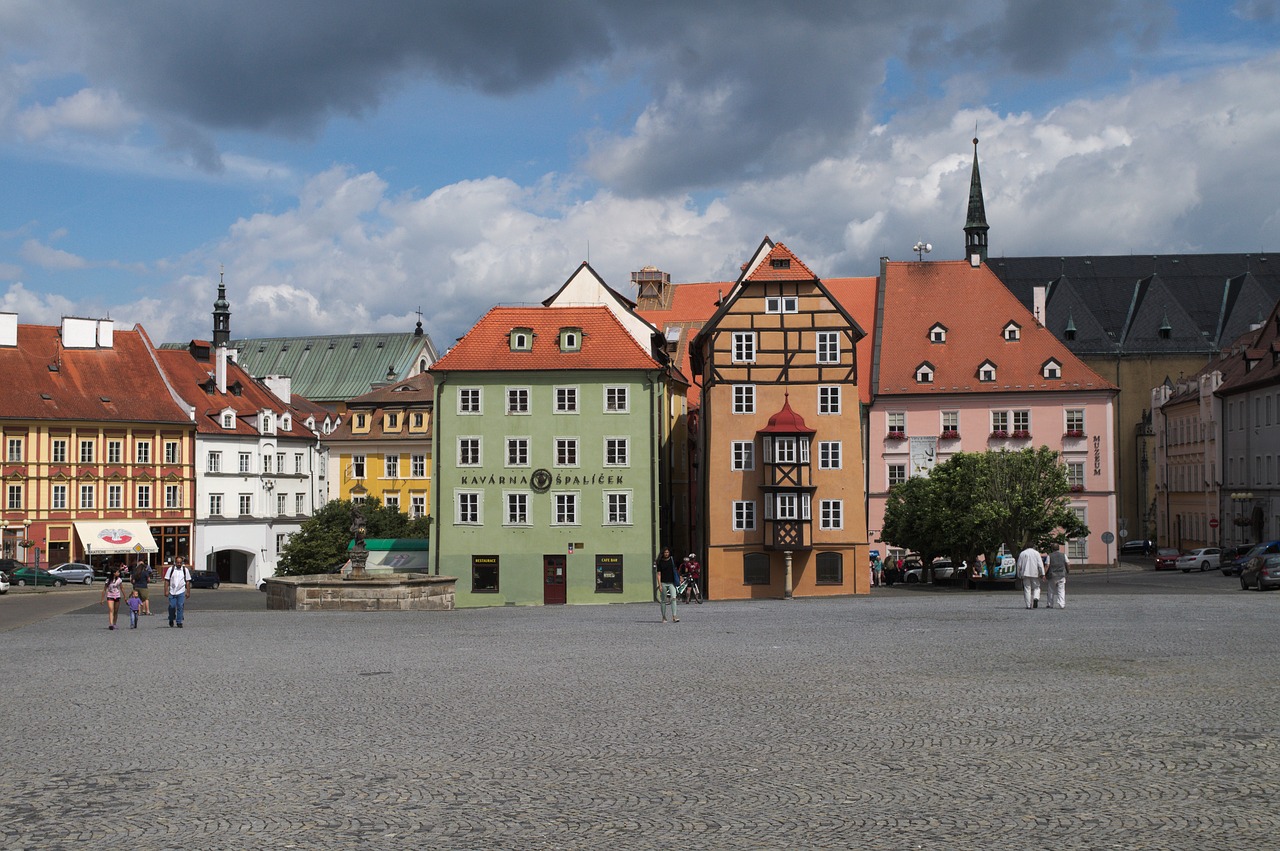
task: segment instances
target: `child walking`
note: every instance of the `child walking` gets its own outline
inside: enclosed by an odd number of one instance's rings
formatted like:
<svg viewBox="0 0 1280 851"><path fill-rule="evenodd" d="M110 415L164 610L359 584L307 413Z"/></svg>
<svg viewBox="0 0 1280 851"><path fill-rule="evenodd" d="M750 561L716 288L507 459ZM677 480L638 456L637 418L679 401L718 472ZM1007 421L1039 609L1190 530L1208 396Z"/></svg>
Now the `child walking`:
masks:
<svg viewBox="0 0 1280 851"><path fill-rule="evenodd" d="M127 600L127 604L130 610L130 622L131 628L137 628L139 615L142 602L139 591L135 588Z"/></svg>

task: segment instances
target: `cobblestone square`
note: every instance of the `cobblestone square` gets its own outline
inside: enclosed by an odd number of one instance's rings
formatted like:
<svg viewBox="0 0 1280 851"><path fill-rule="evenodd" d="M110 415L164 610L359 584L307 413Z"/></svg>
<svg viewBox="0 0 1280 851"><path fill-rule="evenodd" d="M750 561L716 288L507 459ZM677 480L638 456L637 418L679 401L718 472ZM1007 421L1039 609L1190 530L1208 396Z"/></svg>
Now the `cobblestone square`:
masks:
<svg viewBox="0 0 1280 851"><path fill-rule="evenodd" d="M1172 576L1161 588L1073 581L1066 611L1024 610L1019 593L880 589L869 598L721 603L681 608L680 624L661 624L656 605L498 609L376 615L267 612L252 592L193 594L185 631L167 629L162 613L137 628L107 632L101 607L89 606L5 632L0 843L6 849L96 847L147 849L353 848L563 849L568 848L1175 849L1280 848L1280 740L1277 736L1280 594L1241 593L1230 578Z"/></svg>

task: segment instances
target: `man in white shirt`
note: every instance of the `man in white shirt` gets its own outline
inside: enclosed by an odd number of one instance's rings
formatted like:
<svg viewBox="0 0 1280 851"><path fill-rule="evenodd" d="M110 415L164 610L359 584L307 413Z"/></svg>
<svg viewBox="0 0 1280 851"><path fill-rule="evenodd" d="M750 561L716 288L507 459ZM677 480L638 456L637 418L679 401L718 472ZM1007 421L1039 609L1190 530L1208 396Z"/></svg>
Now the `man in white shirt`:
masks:
<svg viewBox="0 0 1280 851"><path fill-rule="evenodd" d="M1041 586L1045 571L1044 563L1040 554L1034 546L1029 546L1018 555L1017 562L1017 573L1023 583L1024 599L1027 609L1038 608Z"/></svg>
<svg viewBox="0 0 1280 851"><path fill-rule="evenodd" d="M169 566L164 575L168 597L168 621L170 627L183 628L185 601L190 592L190 585L191 577L189 569L185 565L185 559L179 555L176 559L176 564Z"/></svg>

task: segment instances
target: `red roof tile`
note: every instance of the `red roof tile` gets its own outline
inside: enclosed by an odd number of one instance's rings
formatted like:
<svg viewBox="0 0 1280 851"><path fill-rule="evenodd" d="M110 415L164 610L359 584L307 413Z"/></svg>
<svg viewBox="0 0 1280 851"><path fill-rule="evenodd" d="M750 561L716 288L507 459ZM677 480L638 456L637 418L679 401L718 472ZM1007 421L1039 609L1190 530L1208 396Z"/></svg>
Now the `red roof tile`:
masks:
<svg viewBox="0 0 1280 851"><path fill-rule="evenodd" d="M985 265L975 268L966 261L888 262L887 266L881 334L877 394L903 394L1083 389L1116 389L1069 351L1063 343L1037 322L1032 314ZM996 366L995 382L979 382L978 367L988 359ZM917 367L926 362L934 366L933 382L920 384L914 379ZM1044 379L1040 369L1051 358L1061 365L1061 379ZM1001 333L1011 321L1020 325L1020 339L1015 342L1006 341ZM928 331L939 323L947 328L945 343L932 343Z"/></svg>
<svg viewBox="0 0 1280 851"><path fill-rule="evenodd" d="M773 281L792 281L818 278L811 270L782 243L776 243L762 261L746 276L745 280L754 282Z"/></svg>
<svg viewBox="0 0 1280 851"><path fill-rule="evenodd" d="M233 361L227 361L227 392L219 392L215 385L210 393L204 388L212 383L215 367L215 362L198 360L186 349L164 349L156 351L162 367L178 394L194 407L197 434L258 435L257 427L247 419L264 409L277 413L292 412L290 430L277 428L277 437L314 438L303 422L306 415L292 405L287 405ZM229 409L236 412L236 426L232 430L221 426L221 413ZM241 389L240 396L230 391L231 386L238 383Z"/></svg>
<svg viewBox="0 0 1280 851"><path fill-rule="evenodd" d="M575 307L494 307L442 357L431 367L431 371L477 371L658 369L659 365L649 354L642 350L609 309L603 306ZM559 333L562 328L580 328L582 332L581 347L576 351L560 351ZM533 331L533 341L530 351L511 351L509 333L518 327Z"/></svg>

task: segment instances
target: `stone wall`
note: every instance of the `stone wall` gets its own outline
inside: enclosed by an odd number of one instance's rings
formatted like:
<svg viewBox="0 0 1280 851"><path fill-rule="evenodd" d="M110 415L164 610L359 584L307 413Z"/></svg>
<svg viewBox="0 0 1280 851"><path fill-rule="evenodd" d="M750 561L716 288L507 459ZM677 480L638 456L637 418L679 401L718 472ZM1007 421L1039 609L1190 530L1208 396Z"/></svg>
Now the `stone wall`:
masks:
<svg viewBox="0 0 1280 851"><path fill-rule="evenodd" d="M386 575L360 580L346 580L334 575L304 576L278 576L266 579L267 607L274 610L325 611L441 611L454 609L456 578L422 574Z"/></svg>

